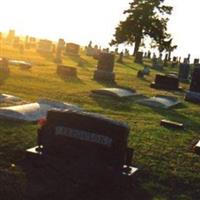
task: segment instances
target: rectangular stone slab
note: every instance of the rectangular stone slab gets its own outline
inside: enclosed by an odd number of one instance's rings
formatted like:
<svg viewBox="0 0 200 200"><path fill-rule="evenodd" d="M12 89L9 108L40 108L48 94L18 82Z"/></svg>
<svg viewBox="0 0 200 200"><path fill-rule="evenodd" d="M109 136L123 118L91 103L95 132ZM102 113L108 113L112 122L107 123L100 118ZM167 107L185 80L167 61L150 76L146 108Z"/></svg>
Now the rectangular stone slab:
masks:
<svg viewBox="0 0 200 200"><path fill-rule="evenodd" d="M116 97L120 98L129 97L138 96L139 94L135 92L137 91L127 89L117 88L103 88L101 89L93 90L92 93L97 94L108 96Z"/></svg>
<svg viewBox="0 0 200 200"><path fill-rule="evenodd" d="M6 94L0 94L0 103L12 102L16 102L21 101L21 98L14 96Z"/></svg>
<svg viewBox="0 0 200 200"><path fill-rule="evenodd" d="M20 66L25 67L30 67L33 65L29 62L18 60L9 60L9 64Z"/></svg>
<svg viewBox="0 0 200 200"><path fill-rule="evenodd" d="M185 126L181 123L176 122L164 119L162 121L161 119L160 125L163 126L167 127L168 128L183 129L184 127Z"/></svg>
<svg viewBox="0 0 200 200"><path fill-rule="evenodd" d="M185 100L188 101L195 103L200 103L200 93L199 92L187 91L186 93Z"/></svg>
<svg viewBox="0 0 200 200"><path fill-rule="evenodd" d="M139 100L138 99L137 103L151 107L162 108L167 109L177 105L181 103L181 102L177 100L177 98L171 96L157 95L157 96L150 98Z"/></svg>
<svg viewBox="0 0 200 200"><path fill-rule="evenodd" d="M58 102L46 100L39 100L39 101L35 103L31 103L22 105L13 106L0 108L0 118L7 119L24 121L33 122L35 122L42 118L46 118L47 112L50 110L54 109L63 110L68 109L77 110L81 110L78 106L71 104Z"/></svg>

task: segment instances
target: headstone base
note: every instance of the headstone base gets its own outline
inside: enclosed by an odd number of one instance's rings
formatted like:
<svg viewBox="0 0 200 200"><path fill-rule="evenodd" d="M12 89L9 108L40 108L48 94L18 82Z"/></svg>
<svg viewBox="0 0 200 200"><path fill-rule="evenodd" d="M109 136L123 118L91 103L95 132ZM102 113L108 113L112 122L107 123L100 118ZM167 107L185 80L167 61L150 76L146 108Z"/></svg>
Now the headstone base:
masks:
<svg viewBox="0 0 200 200"><path fill-rule="evenodd" d="M115 82L115 73L111 72L109 72L101 70L96 70L94 73L94 79L98 81L102 81Z"/></svg>
<svg viewBox="0 0 200 200"><path fill-rule="evenodd" d="M185 100L188 101L196 103L200 103L200 93L196 92L188 91L186 93Z"/></svg>
<svg viewBox="0 0 200 200"><path fill-rule="evenodd" d="M180 90L183 88L179 87L174 87L170 85L157 84L154 82L152 82L150 86L152 88L158 89L171 90Z"/></svg>

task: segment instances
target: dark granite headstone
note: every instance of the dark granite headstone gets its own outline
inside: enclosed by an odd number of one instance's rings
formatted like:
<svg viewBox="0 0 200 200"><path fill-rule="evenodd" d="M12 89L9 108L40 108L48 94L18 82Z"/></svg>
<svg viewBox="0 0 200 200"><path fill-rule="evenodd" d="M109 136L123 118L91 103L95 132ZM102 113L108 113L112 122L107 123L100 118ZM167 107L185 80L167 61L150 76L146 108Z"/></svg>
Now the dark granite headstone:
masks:
<svg viewBox="0 0 200 200"><path fill-rule="evenodd" d="M200 67L196 67L193 72L192 76L192 80L189 91L187 91L185 99L188 101L200 103L200 77L199 79L200 75Z"/></svg>
<svg viewBox="0 0 200 200"><path fill-rule="evenodd" d="M79 55L80 45L73 43L67 43L66 45L65 54L70 55Z"/></svg>
<svg viewBox="0 0 200 200"><path fill-rule="evenodd" d="M94 73L94 79L98 81L107 81L114 82L115 78L115 74L113 72L114 66L114 62L115 58L114 54L108 53L102 53L99 55L98 66L97 64L97 69Z"/></svg>
<svg viewBox="0 0 200 200"><path fill-rule="evenodd" d="M181 63L179 66L179 80L183 81L187 81L189 77L190 69L190 65L188 64Z"/></svg>
<svg viewBox="0 0 200 200"><path fill-rule="evenodd" d="M143 62L143 52L137 52L135 56L135 62L139 64L142 64Z"/></svg>
<svg viewBox="0 0 200 200"><path fill-rule="evenodd" d="M90 180L97 177L100 182L101 180L101 176L104 175L115 177L122 176L130 177L138 169L131 167L132 151L127 145L129 130L128 126L122 123L104 117L97 114L75 111L59 111L53 110L48 112L47 117L47 122L38 131L38 152L44 157L57 157L55 158L66 162L66 167L68 170L69 176L74 179L87 178ZM33 151L37 148L33 150L27 150L27 155L30 157L38 153ZM88 177L84 176L88 175Z"/></svg>
<svg viewBox="0 0 200 200"><path fill-rule="evenodd" d="M179 82L178 78L173 77L164 75L157 74L155 80L156 81L152 83L151 86L153 88L161 89L170 90L176 90L180 89L179 86Z"/></svg>

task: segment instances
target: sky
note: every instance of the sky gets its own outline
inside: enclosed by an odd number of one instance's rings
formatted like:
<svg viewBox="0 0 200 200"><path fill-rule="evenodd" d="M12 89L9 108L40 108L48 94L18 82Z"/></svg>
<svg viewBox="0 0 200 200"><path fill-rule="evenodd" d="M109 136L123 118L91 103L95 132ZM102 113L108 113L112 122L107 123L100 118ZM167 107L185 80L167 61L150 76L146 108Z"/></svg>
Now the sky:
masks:
<svg viewBox="0 0 200 200"><path fill-rule="evenodd" d="M17 34L24 35L29 35L41 38L47 38L55 41L62 37L68 42L74 42L83 45L87 45L91 39L93 44L97 44L103 47L107 47L113 36L115 29L119 22L119 21L124 19L123 11L129 7L129 2L132 0L1 0L0 25L0 31L6 32L10 29L15 29ZM173 12L170 18L169 26L169 31L172 35L174 39L174 44L178 45L178 49L174 53L174 55L186 57L190 53L194 57L200 57L200 53L198 45L200 44L200 29L198 26L198 21L200 18L199 6L200 8L200 1L196 0L165 0L166 4L172 5L174 8Z"/></svg>

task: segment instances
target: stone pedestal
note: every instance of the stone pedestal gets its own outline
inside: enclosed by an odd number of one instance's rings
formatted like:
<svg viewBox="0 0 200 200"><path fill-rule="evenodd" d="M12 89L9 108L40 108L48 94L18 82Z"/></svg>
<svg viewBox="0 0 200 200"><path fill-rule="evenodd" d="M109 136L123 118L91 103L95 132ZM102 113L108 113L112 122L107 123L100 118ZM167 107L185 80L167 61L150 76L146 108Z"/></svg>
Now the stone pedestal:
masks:
<svg viewBox="0 0 200 200"><path fill-rule="evenodd" d="M99 55L98 66L97 64L97 69L94 73L94 79L98 81L107 81L114 82L115 80L115 75L113 71L114 67L114 62L115 56L113 54L109 53L102 53Z"/></svg>
<svg viewBox="0 0 200 200"><path fill-rule="evenodd" d="M183 81L187 81L189 77L190 69L190 65L188 64L181 63L179 67L179 80Z"/></svg>
<svg viewBox="0 0 200 200"><path fill-rule="evenodd" d="M200 75L200 67L196 67L193 72L192 76L192 80L189 91L187 91L185 99L187 101L195 102L196 103L200 103L200 77L199 79Z"/></svg>
<svg viewBox="0 0 200 200"><path fill-rule="evenodd" d="M115 73L111 72L109 72L101 70L96 70L94 73L94 79L98 81L107 81L114 82L115 80Z"/></svg>

